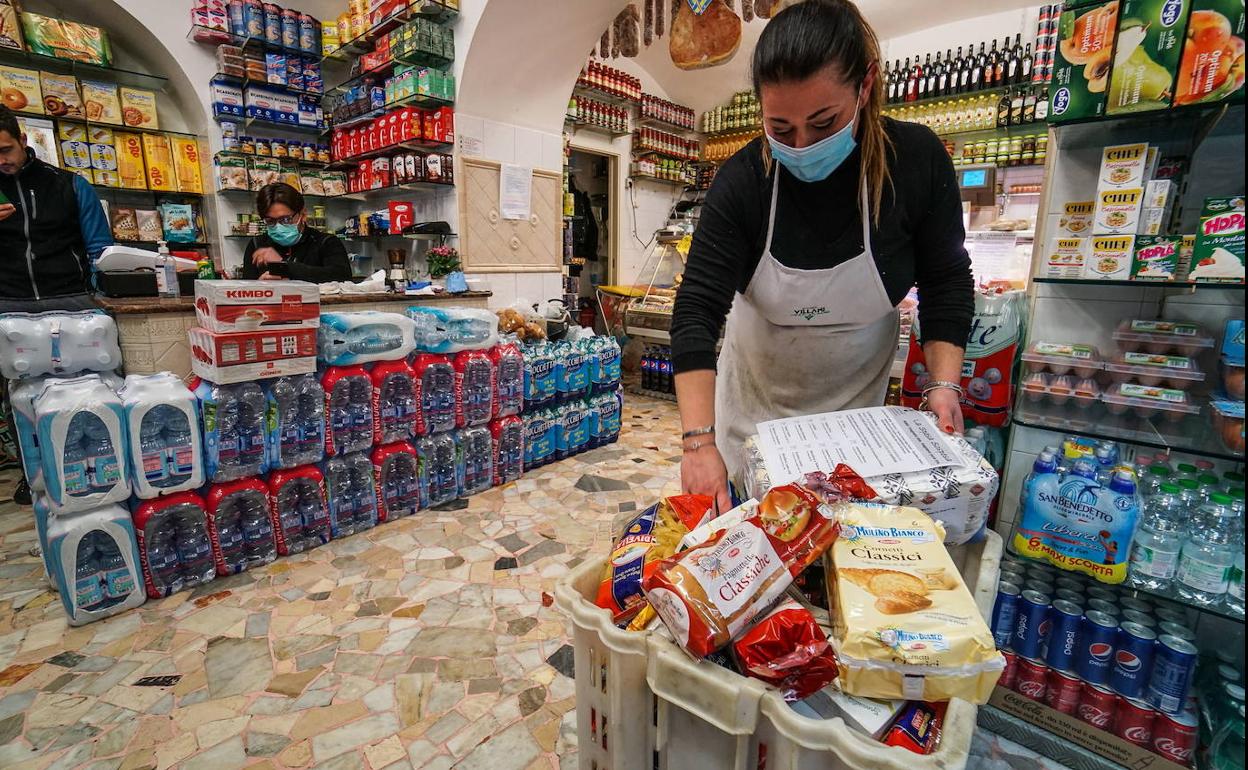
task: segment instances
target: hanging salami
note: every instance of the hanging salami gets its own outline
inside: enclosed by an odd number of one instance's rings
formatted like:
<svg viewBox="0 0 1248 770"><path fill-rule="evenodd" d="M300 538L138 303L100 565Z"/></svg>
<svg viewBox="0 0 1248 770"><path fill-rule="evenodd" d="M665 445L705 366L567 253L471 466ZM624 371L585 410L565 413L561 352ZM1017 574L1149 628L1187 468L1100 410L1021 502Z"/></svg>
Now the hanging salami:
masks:
<svg viewBox="0 0 1248 770"><path fill-rule="evenodd" d="M752 21L754 18L754 0L741 0L742 6L742 20L747 23Z"/></svg>
<svg viewBox="0 0 1248 770"><path fill-rule="evenodd" d="M625 57L630 58L636 57L640 52L641 38L641 17L636 4L630 3L620 14L618 19L620 35L620 54Z"/></svg>
<svg viewBox="0 0 1248 770"><path fill-rule="evenodd" d="M643 38L644 44L647 48L652 44L654 37L654 16L655 0L645 0L644 11Z"/></svg>
<svg viewBox="0 0 1248 770"><path fill-rule="evenodd" d="M655 28L655 38L662 38L666 31L665 12L665 0L654 0Z"/></svg>

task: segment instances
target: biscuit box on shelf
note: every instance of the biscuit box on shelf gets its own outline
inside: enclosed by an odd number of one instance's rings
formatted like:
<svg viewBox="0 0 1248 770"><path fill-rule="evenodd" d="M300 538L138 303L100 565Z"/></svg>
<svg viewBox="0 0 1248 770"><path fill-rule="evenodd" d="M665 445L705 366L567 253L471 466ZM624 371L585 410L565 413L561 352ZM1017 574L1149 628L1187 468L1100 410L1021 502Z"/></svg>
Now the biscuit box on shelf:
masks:
<svg viewBox="0 0 1248 770"><path fill-rule="evenodd" d="M296 281L273 282L269 281L222 280L196 282L195 310L198 323L204 329L214 332L232 332L319 326L319 287L312 283Z"/></svg>
<svg viewBox="0 0 1248 770"><path fill-rule="evenodd" d="M315 328L269 329L248 332L216 333L194 327L188 333L190 342L192 371L203 379L216 384L230 384L258 379L311 373L315 371L317 332Z"/></svg>

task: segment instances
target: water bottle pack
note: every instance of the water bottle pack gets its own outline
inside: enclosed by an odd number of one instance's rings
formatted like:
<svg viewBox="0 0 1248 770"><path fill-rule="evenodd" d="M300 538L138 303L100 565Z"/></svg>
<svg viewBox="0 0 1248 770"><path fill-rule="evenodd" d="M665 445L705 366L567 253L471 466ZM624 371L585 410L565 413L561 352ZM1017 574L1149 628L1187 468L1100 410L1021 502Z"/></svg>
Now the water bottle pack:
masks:
<svg viewBox="0 0 1248 770"><path fill-rule="evenodd" d="M361 366L332 366L323 373L321 381L325 396L325 413L327 424L325 443L325 456L330 457L368 450L373 444L373 383L367 371Z"/></svg>
<svg viewBox="0 0 1248 770"><path fill-rule="evenodd" d="M494 452L492 435L487 427L468 427L455 432L459 455L462 459L461 465L462 471L458 479L458 491L460 496L471 496L490 489L493 485L494 473L493 462Z"/></svg>
<svg viewBox="0 0 1248 770"><path fill-rule="evenodd" d="M549 409L540 409L535 411L526 412L524 416L525 427L524 444L524 466L526 470L543 466L554 460L557 451L559 424L557 411Z"/></svg>
<svg viewBox="0 0 1248 770"><path fill-rule="evenodd" d="M127 461L128 435L122 401L96 374L61 380L49 380L34 401L34 408L43 475L52 507L57 513L86 510L125 500L131 494L130 475Z"/></svg>
<svg viewBox="0 0 1248 770"><path fill-rule="evenodd" d="M589 398L590 407L595 413L592 418L594 432L590 446L594 448L617 442L622 422L622 413L623 401L621 391L617 388Z"/></svg>
<svg viewBox="0 0 1248 770"><path fill-rule="evenodd" d="M493 484L497 486L515 481L524 473L524 435L525 427L523 419L518 416L506 416L491 422L489 429L492 437L493 459Z"/></svg>
<svg viewBox="0 0 1248 770"><path fill-rule="evenodd" d="M129 375L120 393L125 410L127 431L131 438L129 459L133 474L134 494L143 500L166 494L197 489L204 484L203 459L204 455L199 427L198 401L182 380L170 372L151 375Z"/></svg>
<svg viewBox="0 0 1248 770"><path fill-rule="evenodd" d="M402 359L416 349L413 335L416 329L416 323L404 315L375 311L357 311L341 313L322 313L318 330L318 359L324 364L334 366L358 365L369 362Z"/></svg>
<svg viewBox="0 0 1248 770"><path fill-rule="evenodd" d="M417 350L429 353L450 354L470 350L484 350L498 344L498 316L490 310L452 307L445 308L414 306L407 309L406 314L414 323L414 342Z"/></svg>
<svg viewBox="0 0 1248 770"><path fill-rule="evenodd" d="M527 411L545 406L554 402L558 393L556 368L557 360L554 347L551 343L541 342L531 345L526 345L523 351L525 368L524 373L524 409Z"/></svg>
<svg viewBox="0 0 1248 770"><path fill-rule="evenodd" d="M524 358L518 346L510 343L495 346L489 350L489 354L494 367L494 376L495 380L492 410L492 419L497 419L521 414L524 406Z"/></svg>
<svg viewBox="0 0 1248 770"><path fill-rule="evenodd" d="M205 497L207 526L217 575L228 576L273 562L277 555L272 526L269 516L268 488L261 479L253 478L211 485Z"/></svg>
<svg viewBox="0 0 1248 770"><path fill-rule="evenodd" d="M371 467L376 485L378 505L378 517L380 521L391 521L414 514L421 506L422 491L421 484L421 465L415 448L406 440L377 447L373 450Z"/></svg>
<svg viewBox="0 0 1248 770"><path fill-rule="evenodd" d="M422 485L421 496L421 508L428 508L444 504L453 500L458 496L459 484L458 480L463 475L462 461L454 435L450 433L438 433L421 437L416 443L419 465L418 477Z"/></svg>
<svg viewBox="0 0 1248 770"><path fill-rule="evenodd" d="M370 373L373 385L372 390L374 424L373 429L373 440L376 445L408 440L414 435L419 391L414 373L406 360L381 362L373 365Z"/></svg>
<svg viewBox="0 0 1248 770"><path fill-rule="evenodd" d="M562 402L576 400L588 394L591 380L590 354L587 350L587 341L575 342L564 341L553 344L554 349L557 399Z"/></svg>
<svg viewBox="0 0 1248 770"><path fill-rule="evenodd" d="M453 430L456 423L456 373L450 358L440 354L421 353L416 355L413 362L413 369L418 385L418 392L420 397L415 430L421 436Z"/></svg>
<svg viewBox="0 0 1248 770"><path fill-rule="evenodd" d="M326 403L324 390L315 374L306 374L280 378L267 382L265 390L269 405L269 413L275 421L270 433L269 468L290 468L319 462L324 458L326 425L325 415Z"/></svg>
<svg viewBox="0 0 1248 770"><path fill-rule="evenodd" d="M224 482L262 474L268 470L269 447L275 422L269 411L269 401L259 384L251 382L228 385L218 385L202 380L196 380L192 389L199 401L203 430L204 473L210 482Z"/></svg>
<svg viewBox="0 0 1248 770"><path fill-rule="evenodd" d="M364 452L332 458L325 463L324 476L331 516L332 534L334 539L366 531L378 523L377 492L374 479L372 462Z"/></svg>
<svg viewBox="0 0 1248 770"><path fill-rule="evenodd" d="M147 598L140 587L143 582L141 560L129 511L118 505L110 505L86 511L53 515L43 495L35 498L35 518L46 570L60 598L70 625L78 626L142 605Z"/></svg>
<svg viewBox="0 0 1248 770"><path fill-rule="evenodd" d="M1081 572L1106 583L1121 583L1127 576L1129 555L1141 504L1133 470L1125 468L1113 470L1118 458L1108 454L1103 458L1080 457L1072 461L1067 473L1059 473L1057 455L1047 448L1036 459L1032 472L1024 479L1020 503L1022 515L1014 536L1014 547L1020 554L1047 561L1062 569Z"/></svg>
<svg viewBox="0 0 1248 770"><path fill-rule="evenodd" d="M208 532L204 501L195 492L181 492L157 499L145 501L134 508L133 519L141 560L146 591L149 598L158 599L211 580L216 576L213 552Z"/></svg>
<svg viewBox="0 0 1248 770"><path fill-rule="evenodd" d="M270 474L269 481L270 517L278 554L284 556L300 553L328 542L332 537L331 519L326 497L324 478L320 470L312 466L303 466L298 468L278 470Z"/></svg>
<svg viewBox="0 0 1248 770"><path fill-rule="evenodd" d="M597 433L596 422L597 411L590 409L584 401L573 401L562 405L559 409L558 421L559 427L556 433L556 459L564 459L591 448L592 436Z"/></svg>
<svg viewBox="0 0 1248 770"><path fill-rule="evenodd" d="M477 427L487 425L492 416L494 396L494 370L490 356L482 351L465 351L454 355L456 427Z"/></svg>
<svg viewBox="0 0 1248 770"><path fill-rule="evenodd" d="M590 355L591 388L594 393L600 393L614 390L618 387L621 377L621 364L622 352L615 338L610 336L593 337L586 341Z"/></svg>
<svg viewBox="0 0 1248 770"><path fill-rule="evenodd" d="M11 380L50 374L64 375L87 371L112 371L122 365L122 358L114 320L103 312L94 310L76 312L54 311L39 313L0 313L0 375Z"/></svg>
<svg viewBox="0 0 1248 770"><path fill-rule="evenodd" d="M34 405L34 400L43 390L47 383L70 378L49 375L19 380L10 380L8 384L10 401L14 425L25 476L33 491L46 491L42 470L43 460L38 438ZM101 372L96 374L114 392L120 390L124 381L112 372Z"/></svg>

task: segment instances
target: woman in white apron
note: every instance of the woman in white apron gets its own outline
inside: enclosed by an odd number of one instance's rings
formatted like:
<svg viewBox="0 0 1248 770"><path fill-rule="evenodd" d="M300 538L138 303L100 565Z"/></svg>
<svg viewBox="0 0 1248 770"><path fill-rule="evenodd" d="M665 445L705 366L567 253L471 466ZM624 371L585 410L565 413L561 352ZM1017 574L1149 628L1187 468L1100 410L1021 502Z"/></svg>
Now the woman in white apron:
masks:
<svg viewBox="0 0 1248 770"><path fill-rule="evenodd" d="M722 167L707 198L674 311L672 341L683 436L682 484L686 492L714 495L721 511L728 507L727 481L742 470L742 442L769 419L880 405L884 399L900 332L897 305L912 285L918 285L923 345L931 380L925 395L943 430L961 433L960 380L963 349L973 316L973 281L965 248L959 196L949 155L928 128L883 119L878 45L873 31L850 0L807 0L773 17L757 44L753 60L754 84L761 103L765 137L749 144ZM717 358L714 351L721 327L725 337Z"/></svg>

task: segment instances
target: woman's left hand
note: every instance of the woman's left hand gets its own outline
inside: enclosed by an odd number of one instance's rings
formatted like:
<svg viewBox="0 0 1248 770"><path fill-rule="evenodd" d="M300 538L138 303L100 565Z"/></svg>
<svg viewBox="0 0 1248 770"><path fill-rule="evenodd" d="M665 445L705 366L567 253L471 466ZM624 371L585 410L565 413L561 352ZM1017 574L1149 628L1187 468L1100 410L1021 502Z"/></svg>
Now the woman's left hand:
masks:
<svg viewBox="0 0 1248 770"><path fill-rule="evenodd" d="M945 433L962 435L964 423L960 407L960 396L958 392L949 388L939 388L928 392L927 397L928 409L936 415L939 429Z"/></svg>

